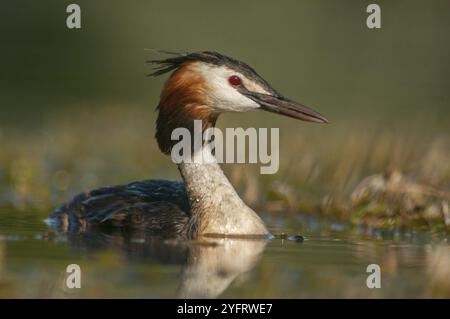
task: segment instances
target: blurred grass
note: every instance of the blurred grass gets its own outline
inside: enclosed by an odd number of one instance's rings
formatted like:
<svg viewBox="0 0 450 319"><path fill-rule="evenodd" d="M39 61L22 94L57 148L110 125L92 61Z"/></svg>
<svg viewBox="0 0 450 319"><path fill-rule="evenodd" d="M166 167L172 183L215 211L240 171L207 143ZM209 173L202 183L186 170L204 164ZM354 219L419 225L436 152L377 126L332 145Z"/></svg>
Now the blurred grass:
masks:
<svg viewBox="0 0 450 319"><path fill-rule="evenodd" d="M439 205L446 202L450 178L449 135L439 133L437 126L423 131L410 132L407 128L397 127L381 131L377 123L355 123L339 122L328 125L303 124L291 119L279 119L272 121L272 115L267 113L251 113L242 115L226 114L219 121L219 127L253 126L259 127L280 125L280 171L274 175L259 175L259 165L227 164L223 166L233 182L248 203L268 213L280 213L286 217L299 212L327 213L360 223L358 211L395 218L398 223L390 226L399 226L411 214L419 213L418 218L422 220L429 207L437 204L437 213L431 215L431 223L445 224L445 216ZM153 138L153 122L155 115L149 107L136 105L99 107L83 106L75 112L60 111L48 116L45 123L25 131L14 127L3 128L0 140L4 151L0 155L0 184L1 204L27 209L31 207L47 212L76 193L96 187L149 178L180 179L176 167L169 158L161 154ZM352 194L363 179L374 174L385 174L395 172L416 185L422 185L442 191L444 195L432 196L425 194L390 194L391 189L377 190L387 196L373 198L372 184L360 186L358 192L365 192L363 200L357 199L357 205L352 205ZM418 125L424 119L416 119ZM415 125L411 120L408 125Z"/></svg>

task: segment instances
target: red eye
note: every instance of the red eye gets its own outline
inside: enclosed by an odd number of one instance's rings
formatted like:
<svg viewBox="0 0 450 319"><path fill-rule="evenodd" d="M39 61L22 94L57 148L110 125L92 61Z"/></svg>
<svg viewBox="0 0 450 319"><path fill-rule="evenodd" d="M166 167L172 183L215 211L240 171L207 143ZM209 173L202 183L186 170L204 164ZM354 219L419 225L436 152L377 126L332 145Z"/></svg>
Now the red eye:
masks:
<svg viewBox="0 0 450 319"><path fill-rule="evenodd" d="M235 76L237 75L233 75L228 78L229 83L233 86L238 86L242 84L242 82L240 78L241 77Z"/></svg>

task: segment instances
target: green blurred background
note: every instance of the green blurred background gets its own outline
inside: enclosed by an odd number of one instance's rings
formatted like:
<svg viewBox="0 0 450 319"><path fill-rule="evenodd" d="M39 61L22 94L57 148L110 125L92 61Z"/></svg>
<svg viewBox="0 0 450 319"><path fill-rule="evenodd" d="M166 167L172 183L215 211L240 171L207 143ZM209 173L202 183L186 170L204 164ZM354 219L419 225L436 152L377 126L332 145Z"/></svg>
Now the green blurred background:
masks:
<svg viewBox="0 0 450 319"><path fill-rule="evenodd" d="M376 1L381 7L382 29L371 30L366 27L366 7L373 1L131 1L76 1L81 7L82 29L68 30L65 23L69 1L30 1L2 1L0 12L0 146L0 193L2 202L52 207L76 192L101 185L151 177L179 178L176 169L165 156L160 155L153 140L154 110L165 77L155 78L145 77L151 70L143 61L157 57L143 48L160 48L177 51L214 50L247 62L284 95L315 108L331 120L330 126L307 124L261 112L224 115L218 126L281 127L280 171L277 175L248 177L249 172L256 172L254 166L242 171L240 166L225 165L238 189L247 191L246 201L267 203L271 196L290 202L318 202L324 198L348 195L365 176L396 170L418 182L446 190L450 187L449 140L450 114L450 1Z"/></svg>
<svg viewBox="0 0 450 319"><path fill-rule="evenodd" d="M27 117L27 111L54 108L60 109L95 100L109 100L147 105L151 109L155 104L162 81L144 77L150 71L142 63L152 55L142 49L149 47L183 51L215 50L248 62L276 87L287 95L316 106L335 122L351 117L362 120L366 117L388 119L393 114L399 115L402 121L413 115L448 119L450 88L450 2L444 1L377 1L382 10L382 29L372 31L366 27L366 7L371 1L192 1L135 1L126 4L122 1L77 1L82 11L82 28L70 30L65 27L66 7L71 1L3 1L0 12L1 34L1 85L2 111L19 121Z"/></svg>

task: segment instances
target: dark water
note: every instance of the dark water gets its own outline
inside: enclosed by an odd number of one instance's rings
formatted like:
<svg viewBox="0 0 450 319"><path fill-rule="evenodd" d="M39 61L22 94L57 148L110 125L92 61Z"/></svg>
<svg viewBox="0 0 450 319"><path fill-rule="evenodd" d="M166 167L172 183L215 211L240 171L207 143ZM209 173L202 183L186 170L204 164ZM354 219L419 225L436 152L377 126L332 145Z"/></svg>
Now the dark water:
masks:
<svg viewBox="0 0 450 319"><path fill-rule="evenodd" d="M302 242L288 240L282 235L272 240L214 239L198 242L180 242L159 239L142 233L113 233L59 234L51 231L43 221L46 214L5 209L0 211L0 297L35 297L92 298L101 297L150 298L173 297L282 297L293 298L316 297L449 297L448 265L450 254L447 235L413 231L382 231L370 229L351 229L347 225L311 217L300 217L288 227L283 220L266 219L274 234L302 234L306 239ZM66 267L70 264L78 264L81 268L81 289L69 289L66 285ZM367 275L366 269L369 264L379 264L381 271L381 289L369 289L366 284Z"/></svg>

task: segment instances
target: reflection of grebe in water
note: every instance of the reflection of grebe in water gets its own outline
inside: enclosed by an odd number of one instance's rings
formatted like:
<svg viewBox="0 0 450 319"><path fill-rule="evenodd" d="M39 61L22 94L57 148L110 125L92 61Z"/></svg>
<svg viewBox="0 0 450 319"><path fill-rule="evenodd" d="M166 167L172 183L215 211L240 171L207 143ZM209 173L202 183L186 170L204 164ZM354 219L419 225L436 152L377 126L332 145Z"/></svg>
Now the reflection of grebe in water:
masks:
<svg viewBox="0 0 450 319"><path fill-rule="evenodd" d="M155 234L193 238L203 235L267 235L268 231L259 216L241 200L217 163L200 164L183 162L177 165L185 183L171 181L155 180L146 180L125 185L102 188L78 195L70 202L61 207L51 216L54 224L62 230L84 230L89 227L110 225L135 229L144 229ZM242 112L260 109L306 121L326 123L326 119L315 111L284 97L277 92L249 66L241 62L214 52L197 52L186 54L175 54L167 59L150 61L159 66L154 76L174 71L165 84L161 94L158 111L156 138L162 153L169 154L175 141L171 140L171 132L177 128L185 128L193 132L194 120L201 120L203 130L213 127L219 115L224 112Z"/></svg>
<svg viewBox="0 0 450 319"><path fill-rule="evenodd" d="M93 255L105 250L111 251L111 248L119 252L127 261L143 263L148 261L157 262L162 265L182 265L182 273L177 291L173 292L175 297L186 298L214 298L220 296L240 275L250 271L256 266L268 241L264 239L214 238L205 238L200 241L192 241L166 240L158 236L153 236L145 231L124 232L119 230L109 229L105 231L87 231L81 234L75 233L66 234L70 246L87 254L87 256Z"/></svg>
<svg viewBox="0 0 450 319"><path fill-rule="evenodd" d="M191 246L186 265L183 269L183 274L179 291L179 297L194 298L211 298L219 296L238 276L251 270L258 262L267 242L264 240L252 240L223 238L221 239L215 239L211 246L197 245Z"/></svg>

